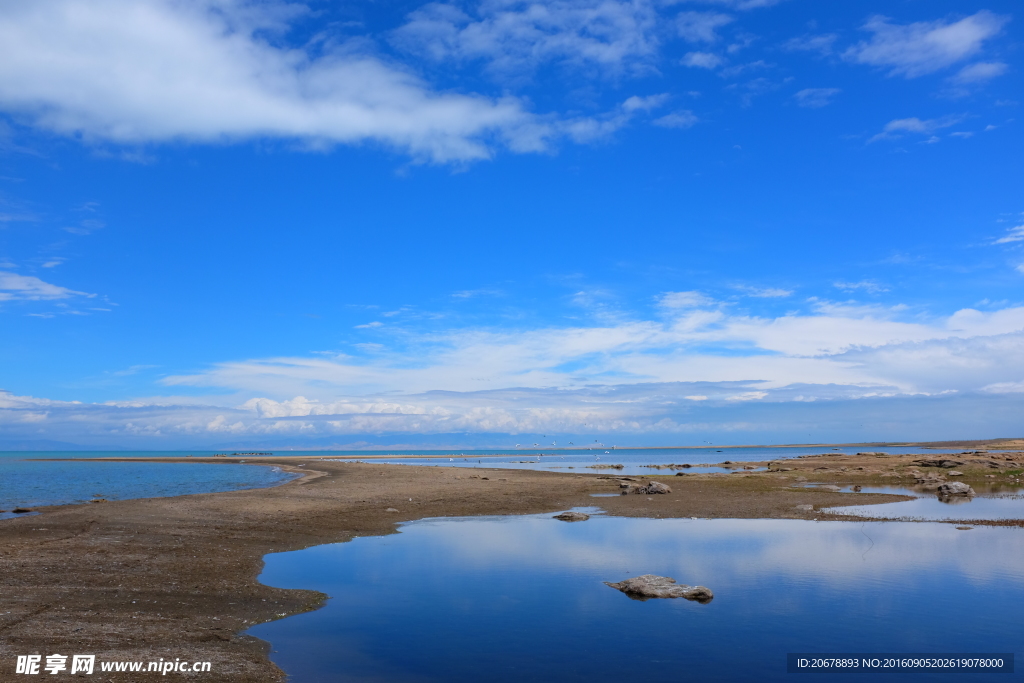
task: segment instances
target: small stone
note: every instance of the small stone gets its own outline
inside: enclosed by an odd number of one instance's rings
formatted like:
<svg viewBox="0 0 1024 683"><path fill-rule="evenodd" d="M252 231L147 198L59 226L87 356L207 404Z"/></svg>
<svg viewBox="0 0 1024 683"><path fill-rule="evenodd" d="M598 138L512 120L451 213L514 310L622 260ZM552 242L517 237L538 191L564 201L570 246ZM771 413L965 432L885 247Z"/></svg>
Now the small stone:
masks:
<svg viewBox="0 0 1024 683"><path fill-rule="evenodd" d="M646 574L616 583L604 582L605 584L622 592L634 599L643 600L654 598L683 598L705 604L713 600L713 594L711 590L702 586L690 586L683 584L677 584L675 579L650 574Z"/></svg>
<svg viewBox="0 0 1024 683"><path fill-rule="evenodd" d="M972 530L973 528L974 527L966 526L957 526L956 529L959 530Z"/></svg>
<svg viewBox="0 0 1024 683"><path fill-rule="evenodd" d="M576 522L589 520L590 516L584 513L573 511L569 511L553 516L553 519L569 522Z"/></svg>
<svg viewBox="0 0 1024 683"><path fill-rule="evenodd" d="M954 470L947 472L947 476L955 477L959 476L963 476L963 473L959 471Z"/></svg>
<svg viewBox="0 0 1024 683"><path fill-rule="evenodd" d="M386 509L385 512L392 513L396 513L400 510L390 507Z"/></svg>
<svg viewBox="0 0 1024 683"><path fill-rule="evenodd" d="M12 512L16 514L23 514L33 512L33 510L31 509L18 507L13 509Z"/></svg>

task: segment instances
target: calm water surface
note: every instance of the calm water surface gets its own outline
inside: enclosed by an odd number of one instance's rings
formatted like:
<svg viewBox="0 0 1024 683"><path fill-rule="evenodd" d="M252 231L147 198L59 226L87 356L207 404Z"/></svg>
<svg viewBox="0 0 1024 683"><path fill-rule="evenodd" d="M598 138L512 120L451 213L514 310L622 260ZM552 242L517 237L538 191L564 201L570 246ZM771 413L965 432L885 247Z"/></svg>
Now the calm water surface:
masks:
<svg viewBox="0 0 1024 683"><path fill-rule="evenodd" d="M364 681L410 682L629 681L792 681L786 670L786 652L1015 652L1019 663L1024 644L1020 607L1024 602L1024 529L979 527L966 532L938 523L854 523L783 520L651 520L595 516L585 523L564 523L542 516L434 519L402 524L400 533L267 556L262 581L273 586L319 589L332 597L323 609L252 628L249 633L272 643L272 659L297 683ZM716 595L708 605L680 600L635 601L602 584L645 573L668 575L682 583L708 585ZM872 681L949 680L949 674L872 674ZM993 674L960 674L955 681L993 680ZM835 680L835 674L799 674L800 680ZM1019 674L995 677L1017 681Z"/></svg>
<svg viewBox="0 0 1024 683"><path fill-rule="evenodd" d="M993 485L973 484L978 495L971 497L961 497L939 498L935 492L925 492L912 488L889 486L863 487L861 493L888 493L917 496L916 500L865 506L854 505L823 509L822 512L883 519L928 520L934 521L963 519L978 520L1024 519L1024 488L1007 486L1003 484Z"/></svg>
<svg viewBox="0 0 1024 683"><path fill-rule="evenodd" d="M153 463L25 460L3 456L0 460L0 510L10 510L14 508L86 502L94 497L112 500L183 495L265 487L288 481L301 475L284 472L275 467L232 464ZM0 513L0 519L12 517L11 512Z"/></svg>

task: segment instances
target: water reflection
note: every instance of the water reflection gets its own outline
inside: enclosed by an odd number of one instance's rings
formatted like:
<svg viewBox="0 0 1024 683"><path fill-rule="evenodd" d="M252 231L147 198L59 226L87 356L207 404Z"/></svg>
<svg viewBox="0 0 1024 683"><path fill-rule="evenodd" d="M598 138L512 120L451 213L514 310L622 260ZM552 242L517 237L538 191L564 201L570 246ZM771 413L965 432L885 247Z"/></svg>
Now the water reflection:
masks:
<svg viewBox="0 0 1024 683"><path fill-rule="evenodd" d="M270 585L321 590L333 597L323 609L250 629L251 634L272 642L274 660L298 683L329 681L618 681L786 681L787 651L865 652L1020 651L1024 630L1016 614L1024 596L1024 545L1020 529L980 528L965 533L945 524L840 523L787 520L661 520L594 517L583 523L564 524L545 516L425 520L404 525L398 534L268 556L261 580ZM602 584L646 573L660 574L713 589L716 599L707 606L682 600L634 601ZM942 675L915 674L915 680L941 681ZM876 673L871 680L891 681L899 678ZM962 674L956 680L969 681L982 675Z"/></svg>

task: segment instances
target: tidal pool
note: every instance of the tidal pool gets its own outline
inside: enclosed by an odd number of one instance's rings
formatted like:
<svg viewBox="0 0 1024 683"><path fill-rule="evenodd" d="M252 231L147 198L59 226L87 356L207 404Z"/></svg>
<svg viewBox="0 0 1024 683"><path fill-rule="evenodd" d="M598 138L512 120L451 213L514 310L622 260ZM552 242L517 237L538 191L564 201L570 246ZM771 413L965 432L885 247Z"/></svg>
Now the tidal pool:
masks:
<svg viewBox="0 0 1024 683"><path fill-rule="evenodd" d="M615 518L597 514L587 522L565 523L543 516L427 519L401 525L399 533L267 556L261 581L277 587L318 589L331 597L321 610L254 627L247 633L271 642L273 659L295 683L366 681L436 682L788 681L787 652L1015 652L1019 660L1024 644L1019 608L1024 602L1024 529L987 527L964 531L939 523L855 523L788 520L699 520ZM713 589L714 600L705 605L680 599L636 601L602 584L646 573L660 574ZM948 680L950 673L914 673L913 681ZM909 674L872 673L872 681L904 681ZM957 681L992 680L993 674L957 673ZM797 674L799 680L834 680L838 673Z"/></svg>

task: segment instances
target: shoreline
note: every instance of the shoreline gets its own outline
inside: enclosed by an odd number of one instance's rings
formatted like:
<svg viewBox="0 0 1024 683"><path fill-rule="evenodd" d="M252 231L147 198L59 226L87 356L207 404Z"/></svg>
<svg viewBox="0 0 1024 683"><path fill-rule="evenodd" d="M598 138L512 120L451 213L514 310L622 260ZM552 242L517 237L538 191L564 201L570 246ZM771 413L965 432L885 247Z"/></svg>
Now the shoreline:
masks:
<svg viewBox="0 0 1024 683"><path fill-rule="evenodd" d="M453 450L425 449L423 454L400 453L396 454L382 453L382 449L369 449L363 454L357 451L305 451L290 456L289 451L277 452L271 451L269 455L246 455L242 454L141 456L123 455L112 455L88 459L97 461L110 460L165 458L218 458L243 458L250 460L261 458L333 458L416 459L458 457L490 458L499 457L511 457L517 453L560 452L582 452L596 449L588 446L508 449L488 448L479 450L503 452L490 454L474 453L469 456ZM852 448L902 448L947 449L979 448L988 451L1011 451L1024 450L1024 438L1013 437L981 440L960 440L925 442L862 442L840 443L766 444L717 445L699 446L601 446L597 449L620 450L689 450L772 449L809 448L817 449ZM4 453L71 453L112 452L105 450L91 450L84 449L61 451L0 451L0 456ZM48 457L27 459L45 461L79 459L75 458ZM185 450L172 451L126 451L126 453L139 452L164 453L185 453Z"/></svg>
<svg viewBox="0 0 1024 683"><path fill-rule="evenodd" d="M179 657L213 663L214 680L260 683L284 681L284 675L267 659L269 644L239 633L253 625L318 608L326 597L312 591L271 588L257 582L265 554L397 532L397 523L430 517L556 513L573 507L596 506L613 516L773 519L822 519L821 508L894 502L911 498L893 494L845 493L793 486L799 483L913 485L918 460L937 457L927 454L890 456L823 455L731 465L770 466L770 471L673 475L654 473L629 479L667 483L673 493L654 496L634 495L593 498L591 493L618 493L621 476L607 470L597 473L450 467L422 467L349 461L332 462L321 456L103 458L143 462L234 463L277 466L304 477L270 487L217 493L41 507L42 514L0 521L0 641L5 652L16 654L89 653L108 660L153 660ZM1024 466L1024 453L989 453L956 458L967 482L1013 481ZM962 520L941 523L1024 527L1023 520L980 521ZM828 514L828 521L887 521ZM111 681L134 681L132 674L109 674Z"/></svg>

